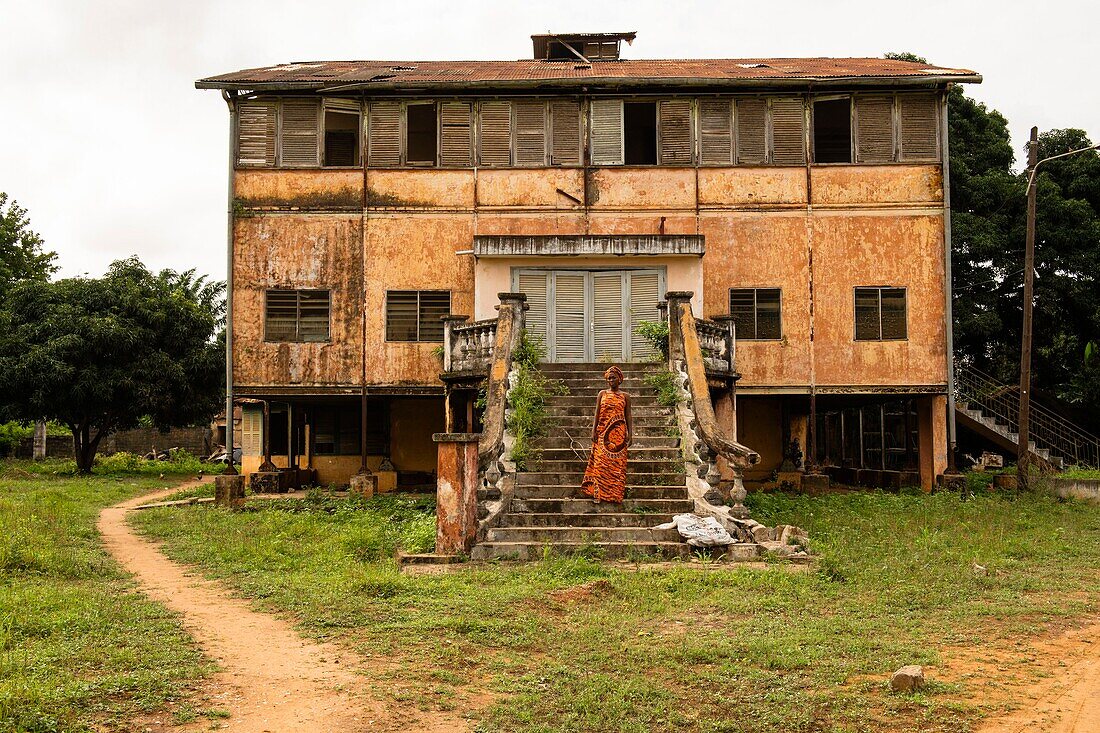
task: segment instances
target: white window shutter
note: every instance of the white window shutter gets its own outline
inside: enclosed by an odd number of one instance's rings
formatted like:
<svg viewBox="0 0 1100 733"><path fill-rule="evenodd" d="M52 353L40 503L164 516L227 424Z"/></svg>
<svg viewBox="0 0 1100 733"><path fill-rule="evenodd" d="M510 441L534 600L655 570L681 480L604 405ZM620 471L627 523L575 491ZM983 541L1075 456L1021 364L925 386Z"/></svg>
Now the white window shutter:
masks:
<svg viewBox="0 0 1100 733"><path fill-rule="evenodd" d="M441 104L440 119L441 128L440 135L440 162L442 166L459 167L470 167L473 163L472 128L472 113L471 104L466 102L445 102Z"/></svg>
<svg viewBox="0 0 1100 733"><path fill-rule="evenodd" d="M517 166L534 166L538 167L546 165L546 129L547 117L545 101L518 101L513 104L515 119L515 162Z"/></svg>
<svg viewBox="0 0 1100 733"><path fill-rule="evenodd" d="M583 272L569 273L554 273L553 312L555 330L552 357L555 362L586 362L586 350L585 285L586 277Z"/></svg>
<svg viewBox="0 0 1100 733"><path fill-rule="evenodd" d="M938 113L938 98L932 94L898 94L900 153L900 159L904 161L935 161L939 159Z"/></svg>
<svg viewBox="0 0 1100 733"><path fill-rule="evenodd" d="M479 162L481 166L500 166L505 167L511 165L511 103L507 101L487 101L480 103Z"/></svg>
<svg viewBox="0 0 1100 733"><path fill-rule="evenodd" d="M659 162L664 165L691 165L693 151L691 115L691 101L686 98L659 102Z"/></svg>
<svg viewBox="0 0 1100 733"><path fill-rule="evenodd" d="M894 144L895 140L893 120L894 100L893 95L857 96L855 104L856 110L856 163L880 163L893 161L895 157Z"/></svg>
<svg viewBox="0 0 1100 733"><path fill-rule="evenodd" d="M733 136L731 102L727 99L701 99L698 103L700 149L700 163L704 165L730 165L733 161Z"/></svg>
<svg viewBox="0 0 1100 733"><path fill-rule="evenodd" d="M398 166L401 162L401 104L394 102L375 102L370 105L368 121L368 161L371 166Z"/></svg>
<svg viewBox="0 0 1100 733"><path fill-rule="evenodd" d="M597 361L621 361L624 357L624 311L623 284L624 272L592 272L593 290L592 304L593 332L593 358Z"/></svg>
<svg viewBox="0 0 1100 733"><path fill-rule="evenodd" d="M629 339L630 349L629 358L633 361L649 361L658 356L652 345L638 334L638 329L643 321L655 322L659 319L658 304L661 297L659 273L652 271L629 272L629 318L630 330Z"/></svg>
<svg viewBox="0 0 1100 733"><path fill-rule="evenodd" d="M762 163L766 162L767 146L767 101L763 99L747 98L738 100L736 104L737 157L738 163Z"/></svg>
<svg viewBox="0 0 1100 733"><path fill-rule="evenodd" d="M573 100L560 100L550 103L551 121L551 165L581 165L581 131L580 106L578 102Z"/></svg>
<svg viewBox="0 0 1100 733"><path fill-rule="evenodd" d="M591 102L590 136L591 142L591 157L593 165L621 165L624 161L623 100L597 99Z"/></svg>
<svg viewBox="0 0 1100 733"><path fill-rule="evenodd" d="M242 455L257 456L262 454L262 438L263 412L261 406L248 404L242 406L241 441Z"/></svg>
<svg viewBox="0 0 1100 733"><path fill-rule="evenodd" d="M549 274L537 272L522 272L518 273L517 282L518 291L524 293L527 297L528 309L525 313L525 330L531 337L537 339L549 350L547 299Z"/></svg>
<svg viewBox="0 0 1100 733"><path fill-rule="evenodd" d="M771 99L772 162L781 165L803 165L806 161L805 125L805 107L802 97L780 97Z"/></svg>
<svg viewBox="0 0 1100 733"><path fill-rule="evenodd" d="M284 99L282 103L282 115L280 131L280 165L291 167L319 167L319 105L317 100Z"/></svg>
<svg viewBox="0 0 1100 733"><path fill-rule="evenodd" d="M276 106L274 102L251 101L240 103L237 108L238 114L237 124L238 166L273 167L276 163Z"/></svg>

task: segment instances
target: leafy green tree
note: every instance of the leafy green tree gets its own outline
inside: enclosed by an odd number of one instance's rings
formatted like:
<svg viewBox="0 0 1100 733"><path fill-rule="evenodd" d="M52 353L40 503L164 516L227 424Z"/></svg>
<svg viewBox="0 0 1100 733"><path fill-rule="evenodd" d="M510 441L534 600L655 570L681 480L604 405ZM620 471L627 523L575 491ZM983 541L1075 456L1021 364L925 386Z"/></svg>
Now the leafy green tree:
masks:
<svg viewBox="0 0 1100 733"><path fill-rule="evenodd" d="M209 420L221 405L223 352L215 340L219 319L218 302L221 285L187 273L151 273L135 258L115 262L103 278L72 278L55 282L25 281L14 285L0 314L0 373L5 376L0 402L0 419L29 420L48 418L64 424L72 431L77 465L80 472L90 472L100 441L109 433L137 425L144 418L162 429Z"/></svg>
<svg viewBox="0 0 1100 733"><path fill-rule="evenodd" d="M24 280L47 280L57 268L54 264L55 253L42 251L43 239L30 229L26 211L13 200L10 204L7 193L0 192L0 296L7 292L15 283Z"/></svg>

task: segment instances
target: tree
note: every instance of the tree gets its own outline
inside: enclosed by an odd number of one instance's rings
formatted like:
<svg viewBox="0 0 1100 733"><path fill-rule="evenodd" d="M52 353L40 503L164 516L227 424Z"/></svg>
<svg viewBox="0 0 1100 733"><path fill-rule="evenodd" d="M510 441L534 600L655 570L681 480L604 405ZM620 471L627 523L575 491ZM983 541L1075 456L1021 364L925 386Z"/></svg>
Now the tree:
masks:
<svg viewBox="0 0 1100 733"><path fill-rule="evenodd" d="M103 278L73 278L52 282L29 280L14 285L0 314L0 373L5 375L5 390L0 395L0 419L31 420L45 418L63 423L72 431L77 465L82 474L90 472L100 441L111 432L136 426L143 418L162 429L209 420L218 410L222 397L223 353L215 339L219 318L221 284L209 283L190 272L152 274L135 258L115 262Z"/></svg>
<svg viewBox="0 0 1100 733"><path fill-rule="evenodd" d="M29 229L29 222L25 210L14 201L9 204L7 194L0 191L0 296L7 292L15 283L24 280L47 280L57 269L53 262L56 257L55 253L42 251L43 241L39 235Z"/></svg>

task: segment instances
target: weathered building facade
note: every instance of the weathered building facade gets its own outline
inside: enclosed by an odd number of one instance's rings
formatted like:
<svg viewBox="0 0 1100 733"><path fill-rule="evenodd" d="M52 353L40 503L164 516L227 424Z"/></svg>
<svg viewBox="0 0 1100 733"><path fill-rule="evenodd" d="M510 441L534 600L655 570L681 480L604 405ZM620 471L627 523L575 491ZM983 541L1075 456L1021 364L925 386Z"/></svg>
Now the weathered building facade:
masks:
<svg viewBox="0 0 1100 733"><path fill-rule="evenodd" d="M274 465L308 465L322 482L345 482L366 461L381 485L429 483L436 457L431 435L446 428L440 347L447 313L491 319L501 291L527 294L527 330L545 340L552 362L628 361L649 356L635 329L642 320L656 320L664 292L689 290L697 317L731 316L737 332L736 438L762 455L746 478L762 480L811 458L847 480L934 482L946 465L950 376L946 92L952 83L981 81L973 71L875 59L622 60L618 49L632 33L535 36L535 59L510 62L326 62L289 64L201 79L196 86L223 90L231 113L232 384L244 407L244 470L256 470L266 447Z"/></svg>

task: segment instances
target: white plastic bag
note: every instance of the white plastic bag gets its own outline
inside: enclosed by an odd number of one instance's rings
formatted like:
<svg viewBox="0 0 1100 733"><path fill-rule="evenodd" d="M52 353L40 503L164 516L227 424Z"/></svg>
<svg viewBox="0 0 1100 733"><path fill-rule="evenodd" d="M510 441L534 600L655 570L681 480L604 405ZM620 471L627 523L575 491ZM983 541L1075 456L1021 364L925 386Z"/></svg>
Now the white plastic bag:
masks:
<svg viewBox="0 0 1100 733"><path fill-rule="evenodd" d="M737 542L720 523L713 517L702 517L692 514L679 514L674 516L671 522L657 526L656 529L677 529L682 538L691 546L700 547L724 546Z"/></svg>

